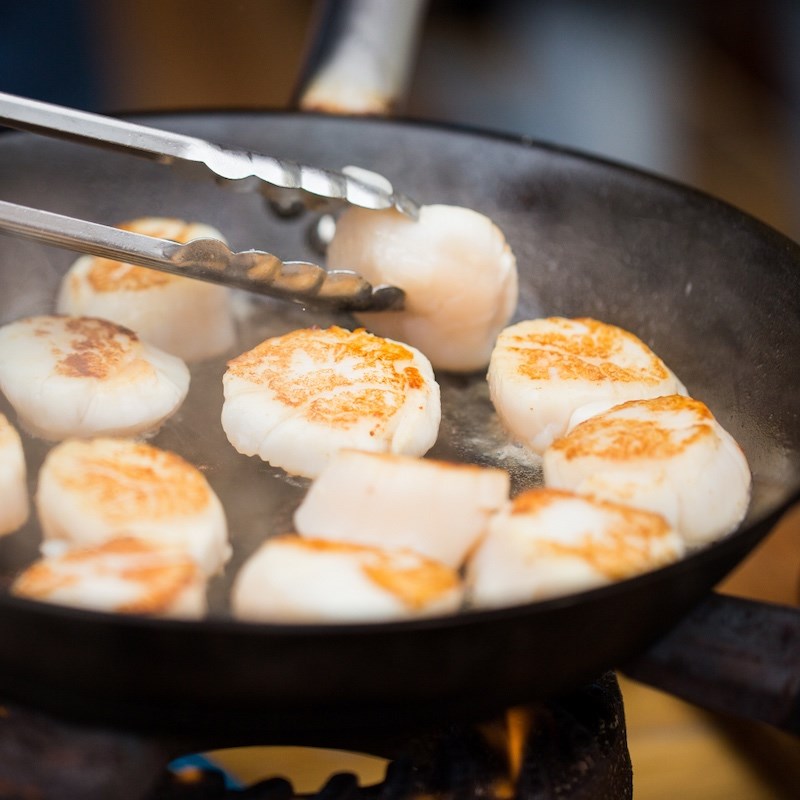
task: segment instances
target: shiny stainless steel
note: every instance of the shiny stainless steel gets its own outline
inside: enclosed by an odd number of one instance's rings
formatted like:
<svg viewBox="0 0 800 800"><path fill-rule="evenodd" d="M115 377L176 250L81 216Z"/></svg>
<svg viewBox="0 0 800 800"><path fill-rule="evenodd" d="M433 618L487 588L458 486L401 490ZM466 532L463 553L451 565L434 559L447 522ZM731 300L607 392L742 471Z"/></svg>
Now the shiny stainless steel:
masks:
<svg viewBox="0 0 800 800"><path fill-rule="evenodd" d="M426 0L336 0L321 4L320 22L314 28L314 42L296 93L298 107L304 110L343 114L387 115L397 110L405 96L413 69L420 32L428 4Z"/></svg>
<svg viewBox="0 0 800 800"><path fill-rule="evenodd" d="M419 208L413 200L396 191L382 175L373 181L339 172L279 159L258 153L226 147L197 138L135 124L112 118L7 94L0 92L0 121L14 128L128 153L166 164L188 165L213 174L218 182L231 185L238 190L256 190L282 204L297 200L310 209L340 204L353 205L375 210L393 207L410 217L416 217Z"/></svg>
<svg viewBox="0 0 800 800"><path fill-rule="evenodd" d="M344 270L328 271L313 263L301 261L285 262L270 253L258 250L233 252L220 240L208 238L199 239L183 244L7 202L0 201L0 232L80 252L134 264L175 274L240 288L282 299L339 310L384 310L400 308L404 297L402 290L389 286L374 287L357 273Z"/></svg>

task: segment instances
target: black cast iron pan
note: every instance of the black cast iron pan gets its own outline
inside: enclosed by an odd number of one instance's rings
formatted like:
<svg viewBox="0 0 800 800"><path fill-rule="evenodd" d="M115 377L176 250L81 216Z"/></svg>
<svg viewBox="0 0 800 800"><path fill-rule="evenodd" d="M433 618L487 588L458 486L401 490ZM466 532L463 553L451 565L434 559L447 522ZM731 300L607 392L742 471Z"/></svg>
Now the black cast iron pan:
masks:
<svg viewBox="0 0 800 800"><path fill-rule="evenodd" d="M236 551L226 577L212 586L210 619L196 623L131 618L65 609L0 595L0 690L4 698L68 716L130 726L213 735L215 741L307 741L388 724L398 728L446 718L476 717L502 707L562 692L641 655L681 619L684 637L707 644L706 655L664 643L649 654L692 667L702 687L750 680L759 690L743 712L792 728L799 632L794 616L749 624L750 607L737 606L736 644L746 627L771 640L749 655L728 657L730 645L715 616L722 601L706 599L711 588L758 543L800 494L800 430L797 397L800 350L800 248L774 231L716 199L629 169L521 140L432 125L290 113L194 114L148 117L144 123L333 168L354 162L380 171L422 201L467 205L491 216L504 231L519 260L522 290L517 319L544 314L589 315L631 329L654 348L745 448L756 483L749 516L737 534L671 567L609 587L544 603L418 622L335 626L264 626L236 623L227 614L226 598L231 576L266 534L287 529L305 484L233 451L218 425L224 358L195 367L191 393L180 415L160 431L153 443L181 452L203 467L226 507ZM187 180L162 166L24 134L0 135L0 189L3 199L111 224L133 216L167 214L207 221L224 231L235 248L264 247L282 257L312 257L304 241L308 218L287 221L271 218L257 197ZM537 472L524 462L507 461L482 376L440 375L445 413L441 438L431 455L509 467L516 490L536 482ZM51 310L60 276L75 256L31 243L0 237L0 322ZM268 334L300 325L351 322L260 299L244 316L236 349L244 350ZM0 570L6 583L37 554L36 521L0 541ZM32 489L48 444L26 437ZM763 662L786 656L788 673L756 672ZM723 675L708 659L708 652L734 666Z"/></svg>

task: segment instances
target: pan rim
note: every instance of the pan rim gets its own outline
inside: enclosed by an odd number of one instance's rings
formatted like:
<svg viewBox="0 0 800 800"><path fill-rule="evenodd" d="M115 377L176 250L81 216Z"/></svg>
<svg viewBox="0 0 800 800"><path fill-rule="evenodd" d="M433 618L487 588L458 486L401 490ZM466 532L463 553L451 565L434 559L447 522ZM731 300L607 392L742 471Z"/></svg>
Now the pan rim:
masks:
<svg viewBox="0 0 800 800"><path fill-rule="evenodd" d="M180 635L211 631L224 636L295 637L361 636L380 633L446 629L517 618L527 618L621 594L632 586L676 578L704 561L711 561L728 549L750 551L792 506L800 502L800 484L799 480L788 496L758 519L752 520L724 538L688 555L679 561L652 571L593 589L545 600L491 609L468 609L444 616L396 621L283 624L254 622L218 616L197 620L183 620L119 614L57 605L4 594L0 595L0 609L14 609L26 615L69 621L80 625L112 622L119 628L167 631ZM160 109L112 115L143 122L161 118L176 118L187 121L210 115L226 117L277 117L313 119L362 127L366 124L391 127L418 128L493 140L561 156L582 165L591 164L686 196L691 195L706 204L710 203L737 216L757 231L768 236L793 252L795 259L800 263L800 245L767 223L729 202L683 182L628 164L577 149L520 135L459 123L445 123L411 117L381 118L264 108L224 109L192 109ZM1 129L0 137L24 137L32 139L36 134Z"/></svg>

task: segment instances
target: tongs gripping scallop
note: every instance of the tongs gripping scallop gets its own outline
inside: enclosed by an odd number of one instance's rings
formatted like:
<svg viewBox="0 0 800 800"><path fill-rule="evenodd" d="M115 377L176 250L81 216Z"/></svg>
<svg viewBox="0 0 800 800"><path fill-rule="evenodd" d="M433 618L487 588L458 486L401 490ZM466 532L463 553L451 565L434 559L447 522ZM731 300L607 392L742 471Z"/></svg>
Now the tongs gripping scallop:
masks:
<svg viewBox="0 0 800 800"><path fill-rule="evenodd" d="M407 197L395 192L387 178L355 167L337 172L225 147L201 139L134 124L111 118L0 93L0 121L13 127L137 155L167 164L180 163L206 167L219 181L243 189L257 189L283 207L298 201L309 208L339 204L354 205L374 210L394 208L414 219L419 207ZM402 290L391 286L373 287L357 273L345 270L328 271L315 264L302 261L284 262L268 252L253 250L234 253L218 240L199 240L185 245L0 201L0 231L87 253L187 276L238 287L284 299L345 310L384 310L401 308L404 297Z"/></svg>
<svg viewBox="0 0 800 800"><path fill-rule="evenodd" d="M375 210L393 207L411 217L417 217L418 205L405 195L395 192L387 178L363 170L346 168L339 172L301 164L257 153L227 147L197 138L127 122L118 119L0 93L0 122L16 128L132 154L167 164L185 164L204 167L220 182L233 182L236 189L257 190L284 205L291 201L298 201L311 208L338 203L358 206Z"/></svg>
<svg viewBox="0 0 800 800"><path fill-rule="evenodd" d="M233 252L221 240L202 238L184 244L5 202L0 200L0 232L47 243L75 251L135 264L175 274L241 288L282 299L343 310L384 310L401 308L404 297L402 290L392 286L373 286L357 273L347 270L327 270L315 264L301 261L283 261L268 252L257 250Z"/></svg>

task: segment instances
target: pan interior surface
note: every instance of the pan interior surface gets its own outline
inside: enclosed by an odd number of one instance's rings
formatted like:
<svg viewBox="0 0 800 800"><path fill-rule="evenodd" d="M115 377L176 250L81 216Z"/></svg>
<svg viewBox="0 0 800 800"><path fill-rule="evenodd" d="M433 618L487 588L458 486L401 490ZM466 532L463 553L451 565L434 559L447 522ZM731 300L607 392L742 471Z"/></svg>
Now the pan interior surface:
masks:
<svg viewBox="0 0 800 800"><path fill-rule="evenodd" d="M182 409L149 440L200 466L226 508L234 552L223 576L211 583L209 623L173 624L89 614L53 614L43 607L0 596L0 667L13 696L70 711L84 698L101 698L116 716L160 704L161 712L189 721L191 703L201 697L219 710L216 720L270 709L285 727L291 713L318 704L341 715L346 703L357 703L348 720L398 707L411 697L426 697L433 711L443 703L469 704L491 681L490 700L516 701L565 688L632 654L701 597L767 530L766 522L797 497L800 484L800 427L796 399L800 343L800 255L796 246L760 223L704 195L616 166L520 141L431 126L286 114L195 114L147 118L144 123L332 169L355 163L380 172L420 202L467 205L491 217L505 233L520 266L520 303L514 320L553 315L594 317L635 332L676 372L692 396L704 401L745 450L754 476L753 498L744 530L686 562L629 583L552 604L415 625L305 631L229 623L229 587L242 564L266 537L292 529L292 515L309 483L233 451L219 424L225 361L268 337L309 325L354 324L352 318L237 294L238 339L230 353L193 366L190 393ZM232 192L157 164L18 134L0 136L0 185L3 199L108 224L142 216L174 216L208 223L223 231L234 249L263 248L286 260L316 260L305 239L310 216L283 221L271 215L257 194ZM514 492L541 483L538 462L510 443L494 415L483 373L464 376L441 374L443 423L432 457L508 468ZM52 313L60 279L76 255L0 236L0 324L31 314ZM0 540L0 574L5 584L37 557L40 537L35 516L23 529ZM31 496L49 443L24 435ZM495 664L486 654L497 647L514 659L512 664ZM430 657L441 659L441 678L431 676ZM147 662L154 647L163 659L157 668ZM4 399L0 411L16 419Z"/></svg>

